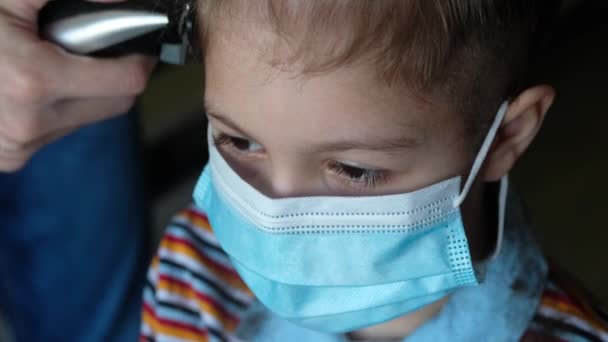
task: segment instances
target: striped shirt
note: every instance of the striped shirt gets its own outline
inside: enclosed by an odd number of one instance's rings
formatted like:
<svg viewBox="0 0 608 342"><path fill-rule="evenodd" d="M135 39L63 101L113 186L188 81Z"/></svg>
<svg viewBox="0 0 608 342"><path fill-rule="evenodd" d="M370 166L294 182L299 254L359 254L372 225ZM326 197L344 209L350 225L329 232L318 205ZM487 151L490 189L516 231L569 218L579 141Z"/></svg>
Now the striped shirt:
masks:
<svg viewBox="0 0 608 342"><path fill-rule="evenodd" d="M218 244L205 214L191 207L177 215L170 224L160 244L159 250L150 267L143 295L144 299L140 341L243 341L235 333L247 309L257 300L237 274L228 257ZM520 341L608 341L608 314L570 281L556 272L551 272L535 313Z"/></svg>
<svg viewBox="0 0 608 342"><path fill-rule="evenodd" d="M541 296L539 305L529 328L524 336L523 341L608 341L608 311L600 306L597 301L592 299L591 295L585 291L571 278L562 273L552 271L549 275L549 279Z"/></svg>

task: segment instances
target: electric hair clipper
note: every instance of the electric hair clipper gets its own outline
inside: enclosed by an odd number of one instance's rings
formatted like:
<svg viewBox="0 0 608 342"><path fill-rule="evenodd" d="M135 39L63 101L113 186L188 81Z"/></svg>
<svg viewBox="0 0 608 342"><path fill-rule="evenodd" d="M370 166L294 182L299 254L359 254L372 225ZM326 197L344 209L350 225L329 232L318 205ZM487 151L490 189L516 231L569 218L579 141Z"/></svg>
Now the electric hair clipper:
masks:
<svg viewBox="0 0 608 342"><path fill-rule="evenodd" d="M73 53L101 57L115 57L131 53L139 53L159 57L161 61L173 64L183 64L199 61L201 52L198 47L195 0L131 0L115 3L95 3L82 0L52 0L39 13L39 29L41 37L54 43Z"/></svg>

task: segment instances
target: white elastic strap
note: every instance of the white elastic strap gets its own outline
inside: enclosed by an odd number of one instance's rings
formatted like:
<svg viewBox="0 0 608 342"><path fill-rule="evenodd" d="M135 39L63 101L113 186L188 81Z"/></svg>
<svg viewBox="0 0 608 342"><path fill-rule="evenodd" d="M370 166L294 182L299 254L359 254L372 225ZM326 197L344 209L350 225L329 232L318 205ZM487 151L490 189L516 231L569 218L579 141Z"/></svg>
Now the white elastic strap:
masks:
<svg viewBox="0 0 608 342"><path fill-rule="evenodd" d="M474 267L477 279L482 282L485 277L487 266L491 261L497 258L501 251L504 238L504 230L506 214L506 208L507 202L509 181L508 176L503 176L500 181L499 188L498 215L497 236L492 254L481 260L474 262Z"/></svg>
<svg viewBox="0 0 608 342"><path fill-rule="evenodd" d="M498 130L503 121L505 115L509 105L508 101L505 101L501 106L494 120L475 160L468 178L463 189L458 197L453 200L453 207L455 208L460 206L466 197L485 159L494 140Z"/></svg>
<svg viewBox="0 0 608 342"><path fill-rule="evenodd" d="M506 211L507 200L509 181L508 176L503 176L500 181L499 198L498 206L499 204L498 213L498 225L497 238L494 252L490 258L491 261L496 258L500 252L502 245L503 240L505 219Z"/></svg>

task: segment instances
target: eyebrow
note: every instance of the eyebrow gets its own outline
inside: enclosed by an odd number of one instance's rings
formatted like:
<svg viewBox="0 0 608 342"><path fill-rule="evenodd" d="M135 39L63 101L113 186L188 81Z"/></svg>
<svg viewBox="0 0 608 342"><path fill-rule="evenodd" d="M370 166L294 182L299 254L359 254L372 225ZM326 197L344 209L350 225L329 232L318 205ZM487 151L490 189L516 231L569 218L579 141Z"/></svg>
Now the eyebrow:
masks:
<svg viewBox="0 0 608 342"><path fill-rule="evenodd" d="M242 135L247 137L251 137L252 136L248 134L239 128L237 124L229 118L216 112L212 112L205 110L206 114L216 120L227 126Z"/></svg>
<svg viewBox="0 0 608 342"><path fill-rule="evenodd" d="M416 148L422 144L422 140L409 137L401 136L396 138L382 138L372 142L352 141L339 141L327 143L321 143L313 149L317 152L336 152L350 150L365 150L387 152ZM204 104L204 108L207 115L246 137L251 137L251 135L242 130L233 120L219 112L214 110L214 107L205 102Z"/></svg>
<svg viewBox="0 0 608 342"><path fill-rule="evenodd" d="M408 137L399 137L394 139L384 138L373 142L351 141L339 141L320 145L317 150L324 152L330 152L350 150L361 150L380 151L387 152L405 149L412 149L420 145L422 141Z"/></svg>

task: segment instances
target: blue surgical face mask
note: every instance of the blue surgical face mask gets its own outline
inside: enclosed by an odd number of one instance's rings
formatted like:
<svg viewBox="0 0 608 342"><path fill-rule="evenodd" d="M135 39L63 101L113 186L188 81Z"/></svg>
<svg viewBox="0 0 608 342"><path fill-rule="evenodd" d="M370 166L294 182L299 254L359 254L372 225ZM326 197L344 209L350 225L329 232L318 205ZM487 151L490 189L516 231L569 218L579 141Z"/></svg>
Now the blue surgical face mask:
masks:
<svg viewBox="0 0 608 342"><path fill-rule="evenodd" d="M460 287L479 284L482 276L473 266L459 208L480 168L508 106L506 102L501 107L478 155L466 184L461 188L461 177L452 178L413 192L394 195L359 197L341 197L321 196L272 199L259 192L236 174L210 141L210 159L196 187L194 194L195 203L206 213L222 248L228 253L238 273L260 301L276 314L297 324L316 330L331 332L345 332L380 323L401 316L440 299ZM501 183L499 214L499 240L494 253L498 254L504 218L504 206L507 182L505 177Z"/></svg>

